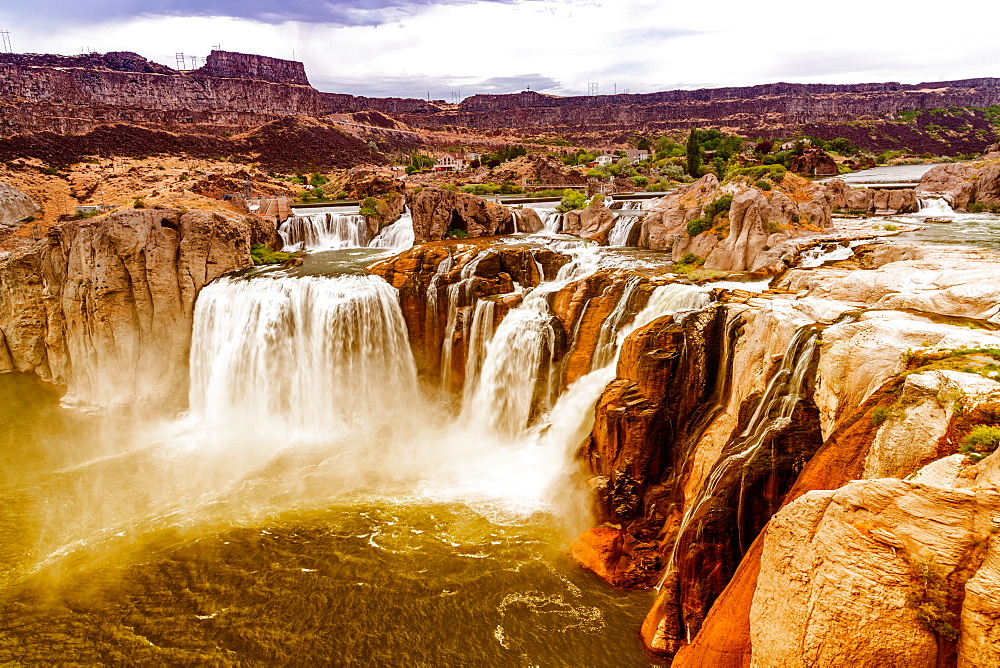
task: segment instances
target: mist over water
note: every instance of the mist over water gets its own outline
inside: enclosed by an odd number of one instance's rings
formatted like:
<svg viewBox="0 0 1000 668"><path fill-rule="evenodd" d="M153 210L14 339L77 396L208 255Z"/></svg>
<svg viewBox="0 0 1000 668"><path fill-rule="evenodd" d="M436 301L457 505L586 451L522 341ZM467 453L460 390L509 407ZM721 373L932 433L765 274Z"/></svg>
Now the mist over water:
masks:
<svg viewBox="0 0 1000 668"><path fill-rule="evenodd" d="M190 409L184 416L86 415L57 407L58 396L28 377L0 376L0 389L24 398L0 431L8 447L0 457L3 549L1 624L19 624L10 646L0 649L0 660L103 662L274 662L297 656L306 661L352 660L364 665L576 663L590 665L648 665L631 632L650 604L650 594L614 592L570 562L565 552L570 537L590 525L586 497L574 486L575 450L590 428L594 404L613 375L618 347L633 324L687 305L654 299L637 319L623 306L603 340L605 364L560 393L546 331L551 325L546 295L608 263L595 249L578 248L556 279L535 289L494 328L492 304L478 303L470 330L479 342L471 350L463 401L454 405L419 382L395 288L352 267L366 258L357 248L317 255L295 269L220 280L204 289L197 302L190 360ZM79 625L94 629L82 643L69 640ZM531 407L532 392L541 384L547 399ZM299 627L322 629L321 637L299 632ZM533 346L497 343L522 337Z"/></svg>

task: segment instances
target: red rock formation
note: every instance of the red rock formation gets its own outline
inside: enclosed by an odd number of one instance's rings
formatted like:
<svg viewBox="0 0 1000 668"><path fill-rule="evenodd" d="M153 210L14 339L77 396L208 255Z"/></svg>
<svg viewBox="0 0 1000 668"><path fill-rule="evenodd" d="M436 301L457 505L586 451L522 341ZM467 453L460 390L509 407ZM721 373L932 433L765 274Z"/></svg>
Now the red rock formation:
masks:
<svg viewBox="0 0 1000 668"><path fill-rule="evenodd" d="M820 149L807 149L801 155L793 157L789 166L790 170L797 173L815 176L826 176L837 175L839 172L837 164L830 155Z"/></svg>
<svg viewBox="0 0 1000 668"><path fill-rule="evenodd" d="M471 238L496 234L499 228L506 222L513 232L512 211L510 207L487 201L475 195L436 188L426 188L417 193L410 193L408 203L412 213L415 244L444 239L449 230L459 231Z"/></svg>

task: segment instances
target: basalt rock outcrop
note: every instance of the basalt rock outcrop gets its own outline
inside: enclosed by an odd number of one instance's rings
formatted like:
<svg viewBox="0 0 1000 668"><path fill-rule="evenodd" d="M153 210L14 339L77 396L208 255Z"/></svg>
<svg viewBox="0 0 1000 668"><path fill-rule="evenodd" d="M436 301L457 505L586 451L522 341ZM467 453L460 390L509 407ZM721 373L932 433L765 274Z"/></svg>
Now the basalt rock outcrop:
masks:
<svg viewBox="0 0 1000 668"><path fill-rule="evenodd" d="M566 213L563 219L562 232L579 236L596 241L602 245L606 245L608 234L614 226L616 217L601 200L594 198L588 206L581 210L573 210Z"/></svg>
<svg viewBox="0 0 1000 668"><path fill-rule="evenodd" d="M990 616L998 606L982 585L995 576L987 556L997 492L982 463L970 474L971 461L953 453L974 424L999 423L996 357L976 352L1000 348L1000 336L987 325L977 330L961 326L963 318L985 323L992 314L989 275L999 262L993 254L902 247L883 253L861 253L868 268L791 269L772 286L777 294L749 299L726 297L713 307L729 335L713 340L718 357L704 359L718 379L716 394L699 396L703 412L694 420L671 395L639 389L623 364L598 405L587 463L599 484L599 508L620 532L614 577L641 583L640 569L661 567L661 590L641 632L649 648L673 655L677 666L852 665L878 660L910 665L988 665L998 659ZM677 375L678 352L690 355L705 343L675 323L652 324L627 339L622 354L656 330L664 345L649 347L643 376L655 382L658 368ZM686 391L706 386L683 375L677 385ZM632 546L660 541L658 550L627 549Z"/></svg>
<svg viewBox="0 0 1000 668"><path fill-rule="evenodd" d="M976 165L961 163L939 165L927 171L923 176L916 192L921 196L934 196L943 197L954 209L967 210L971 204L978 204L985 208L1000 207L1000 161L994 160Z"/></svg>
<svg viewBox="0 0 1000 668"><path fill-rule="evenodd" d="M67 402L90 406L113 406L125 403L183 403L187 385L187 365L195 300L202 287L220 275L251 266L250 249L253 243L275 244L275 228L260 219L208 212L165 210L130 210L52 228L46 238L0 263L0 371L34 372L43 379L67 387Z"/></svg>
<svg viewBox="0 0 1000 668"><path fill-rule="evenodd" d="M919 208L915 189L885 189L851 188L843 179L832 179L827 184L827 190L833 209L871 213L903 214L916 212Z"/></svg>
<svg viewBox="0 0 1000 668"><path fill-rule="evenodd" d="M22 222L39 210L38 205L30 199L28 195L4 183L0 183L0 239L21 226Z"/></svg>
<svg viewBox="0 0 1000 668"><path fill-rule="evenodd" d="M789 166L790 170L797 173L815 176L831 176L839 173L838 165L829 154L820 149L807 149L800 155L793 157Z"/></svg>
<svg viewBox="0 0 1000 668"><path fill-rule="evenodd" d="M518 230L515 215L525 220L520 224L524 227L538 229L542 226L536 213L528 208L515 214L513 208L485 200L475 195L436 188L426 188L418 192L408 194L408 203L412 214L415 243L440 240L451 234L477 237L528 230ZM533 213L536 222L526 220Z"/></svg>
<svg viewBox="0 0 1000 668"><path fill-rule="evenodd" d="M639 246L655 250L669 250L675 262L688 254L693 254L704 260L704 268L728 271L753 271L780 262L789 249L780 245L792 238L831 227L831 207L825 188L819 185L809 186L799 177L786 175L784 179L769 190L762 190L739 179L720 184L714 175L710 174L689 185L681 187L652 205L652 210L643 221ZM710 221L706 215L706 208L728 196L732 200L726 210L717 212ZM693 229L691 223L704 220L703 225Z"/></svg>

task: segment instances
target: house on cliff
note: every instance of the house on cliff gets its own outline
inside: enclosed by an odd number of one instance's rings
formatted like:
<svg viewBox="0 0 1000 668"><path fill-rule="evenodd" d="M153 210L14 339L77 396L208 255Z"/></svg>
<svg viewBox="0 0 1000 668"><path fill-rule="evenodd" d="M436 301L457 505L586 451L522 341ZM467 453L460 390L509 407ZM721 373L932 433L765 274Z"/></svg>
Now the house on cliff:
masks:
<svg viewBox="0 0 1000 668"><path fill-rule="evenodd" d="M466 169L468 164L466 160L467 156L461 153L452 152L448 152L437 159L433 168L436 171L462 171Z"/></svg>

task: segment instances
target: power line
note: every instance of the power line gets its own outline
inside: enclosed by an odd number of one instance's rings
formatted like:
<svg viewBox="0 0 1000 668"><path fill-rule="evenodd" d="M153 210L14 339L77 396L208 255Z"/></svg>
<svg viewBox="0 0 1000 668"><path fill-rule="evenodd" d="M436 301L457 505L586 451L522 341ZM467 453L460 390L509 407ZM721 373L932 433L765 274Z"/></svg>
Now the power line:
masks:
<svg viewBox="0 0 1000 668"><path fill-rule="evenodd" d="M0 38L2 38L2 47L5 53L13 53L9 31L4 30L0 32Z"/></svg>

